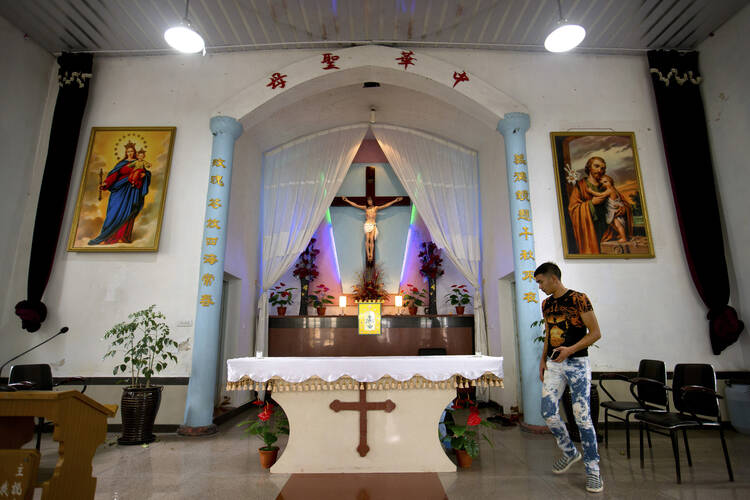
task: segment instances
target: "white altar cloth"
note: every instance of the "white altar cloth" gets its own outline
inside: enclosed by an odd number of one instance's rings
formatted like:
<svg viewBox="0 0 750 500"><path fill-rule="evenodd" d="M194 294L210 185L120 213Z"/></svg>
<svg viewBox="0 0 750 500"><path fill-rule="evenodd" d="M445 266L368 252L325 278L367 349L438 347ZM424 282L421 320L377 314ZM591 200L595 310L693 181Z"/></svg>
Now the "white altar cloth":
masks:
<svg viewBox="0 0 750 500"><path fill-rule="evenodd" d="M291 383L299 383L314 377L330 383L346 376L358 382L374 382L387 377L402 382L418 376L433 382L447 381L454 376L459 376L473 381L485 375L492 375L499 379L503 379L502 357L464 355L462 356L400 356L360 357L280 357L255 358L249 357L227 360L228 372L227 378L229 383L240 382L243 378L263 383L275 378Z"/></svg>

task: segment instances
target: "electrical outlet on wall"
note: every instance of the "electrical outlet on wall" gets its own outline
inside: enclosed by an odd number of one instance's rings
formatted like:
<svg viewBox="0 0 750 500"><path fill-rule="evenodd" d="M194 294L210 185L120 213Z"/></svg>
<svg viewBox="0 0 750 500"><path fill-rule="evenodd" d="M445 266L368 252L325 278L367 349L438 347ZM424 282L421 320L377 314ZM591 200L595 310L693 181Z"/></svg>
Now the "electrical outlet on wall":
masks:
<svg viewBox="0 0 750 500"><path fill-rule="evenodd" d="M184 319L186 320L181 320L177 322L177 327L192 327L193 325L193 321L188 319Z"/></svg>

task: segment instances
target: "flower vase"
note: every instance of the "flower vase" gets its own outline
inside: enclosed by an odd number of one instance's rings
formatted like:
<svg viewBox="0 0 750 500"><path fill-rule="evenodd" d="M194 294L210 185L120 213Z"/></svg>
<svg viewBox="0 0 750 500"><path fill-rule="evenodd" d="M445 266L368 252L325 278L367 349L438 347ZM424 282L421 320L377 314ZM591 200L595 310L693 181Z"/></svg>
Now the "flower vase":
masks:
<svg viewBox="0 0 750 500"><path fill-rule="evenodd" d="M471 456L465 450L461 449L456 449L455 451L459 467L463 468L467 468L471 467L473 460Z"/></svg>
<svg viewBox="0 0 750 500"><path fill-rule="evenodd" d="M285 316L286 312L286 306L278 306L277 309L277 315L280 316Z"/></svg>
<svg viewBox="0 0 750 500"><path fill-rule="evenodd" d="M326 311L326 307L317 307L317 315L320 316L325 316Z"/></svg>
<svg viewBox="0 0 750 500"><path fill-rule="evenodd" d="M300 278L300 285L301 283L300 292L300 303L299 316L307 316L308 312L309 280Z"/></svg>
<svg viewBox="0 0 750 500"><path fill-rule="evenodd" d="M465 306L455 306L457 316L458 315L463 315L465 310Z"/></svg>
<svg viewBox="0 0 750 500"><path fill-rule="evenodd" d="M416 315L418 310L418 307L416 306L410 306L407 308L410 315Z"/></svg>
<svg viewBox="0 0 750 500"><path fill-rule="evenodd" d="M428 278L428 306L425 312L428 315L437 315L436 295L436 278Z"/></svg>
<svg viewBox="0 0 750 500"><path fill-rule="evenodd" d="M271 466L273 466L277 459L279 448L277 447L272 447L269 449L259 448L260 462L262 467L269 470Z"/></svg>

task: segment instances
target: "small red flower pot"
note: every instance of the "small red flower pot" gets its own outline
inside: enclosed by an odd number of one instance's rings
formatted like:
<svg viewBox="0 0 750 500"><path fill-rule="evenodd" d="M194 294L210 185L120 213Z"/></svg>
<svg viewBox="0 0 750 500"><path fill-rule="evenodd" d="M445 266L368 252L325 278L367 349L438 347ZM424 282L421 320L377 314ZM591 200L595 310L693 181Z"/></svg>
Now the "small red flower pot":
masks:
<svg viewBox="0 0 750 500"><path fill-rule="evenodd" d="M417 313L418 307L414 306L411 306L407 308L410 315L416 315Z"/></svg>
<svg viewBox="0 0 750 500"><path fill-rule="evenodd" d="M285 316L287 307L283 306L279 306L278 308L277 306L277 315L280 316Z"/></svg>
<svg viewBox="0 0 750 500"><path fill-rule="evenodd" d="M457 316L458 315L463 315L465 310L465 306L455 306Z"/></svg>
<svg viewBox="0 0 750 500"><path fill-rule="evenodd" d="M317 315L320 316L325 316L326 311L326 307L318 307L317 310Z"/></svg>

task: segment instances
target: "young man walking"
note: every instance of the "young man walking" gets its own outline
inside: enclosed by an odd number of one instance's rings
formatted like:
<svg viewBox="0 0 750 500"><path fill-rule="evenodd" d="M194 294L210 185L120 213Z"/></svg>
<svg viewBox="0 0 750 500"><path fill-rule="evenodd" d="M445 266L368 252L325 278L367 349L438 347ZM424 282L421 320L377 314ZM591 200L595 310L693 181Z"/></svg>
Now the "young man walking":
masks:
<svg viewBox="0 0 750 500"><path fill-rule="evenodd" d="M534 277L541 291L548 295L541 305L545 322L546 338L539 368L540 378L543 384L541 408L543 417L563 454L552 466L552 472L556 474L564 473L576 462L583 458L586 474L586 490L590 492L603 492L603 481L600 474L596 435L590 416L589 406L590 402L591 374L587 348L602 337L590 300L585 294L565 288L561 281L561 271L556 264L548 262L541 265L535 270ZM583 457L575 447L559 414L559 400L567 384L570 388L574 417L580 431Z"/></svg>

